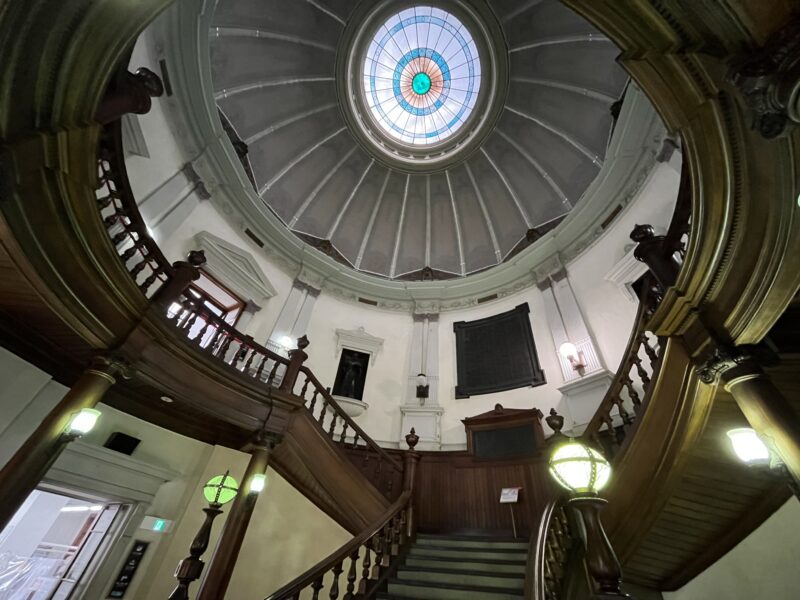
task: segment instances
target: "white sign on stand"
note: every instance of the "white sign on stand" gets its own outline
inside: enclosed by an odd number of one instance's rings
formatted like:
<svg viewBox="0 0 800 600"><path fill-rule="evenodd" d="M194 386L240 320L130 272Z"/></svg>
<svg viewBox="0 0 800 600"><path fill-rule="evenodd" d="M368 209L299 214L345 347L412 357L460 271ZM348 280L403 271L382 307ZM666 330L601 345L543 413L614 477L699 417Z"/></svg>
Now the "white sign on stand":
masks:
<svg viewBox="0 0 800 600"><path fill-rule="evenodd" d="M511 513L512 527L514 538L517 538L517 535L515 521L513 510L513 505L519 501L519 494L523 487L510 487L508 488L502 488L499 502L502 504L508 504Z"/></svg>

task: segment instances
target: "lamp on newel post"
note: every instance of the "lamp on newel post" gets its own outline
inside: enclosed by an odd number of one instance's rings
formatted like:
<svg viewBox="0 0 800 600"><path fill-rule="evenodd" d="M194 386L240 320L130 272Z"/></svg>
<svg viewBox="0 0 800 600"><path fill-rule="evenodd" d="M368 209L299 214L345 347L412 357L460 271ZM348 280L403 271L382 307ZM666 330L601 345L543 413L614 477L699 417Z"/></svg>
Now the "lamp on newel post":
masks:
<svg viewBox="0 0 800 600"><path fill-rule="evenodd" d="M200 558L207 548L209 544L211 530L214 519L222 512L222 506L230 502L236 497L238 490L238 485L235 479L227 472L223 475L215 476L203 487L203 495L209 505L203 509L206 516L204 522L198 531L190 547L190 555L182 560L179 564L174 575L179 582L167 600L188 600L189 585L200 577L205 563Z"/></svg>
<svg viewBox="0 0 800 600"><path fill-rule="evenodd" d="M424 406L426 400L429 396L429 385L427 377L424 373L418 373L416 380L416 396L419 401L420 406Z"/></svg>
<svg viewBox="0 0 800 600"><path fill-rule="evenodd" d="M571 497L567 505L576 509L581 516L584 525L586 537L586 551L585 560L589 573L598 585L599 591L593 598L599 599L629 597L621 591L622 573L620 564L604 531L599 514L607 501L599 497L598 493L608 482L611 472L611 468L607 460L597 451L575 441L571 441L560 446L553 452L549 464L550 473L558 483L570 491Z"/></svg>

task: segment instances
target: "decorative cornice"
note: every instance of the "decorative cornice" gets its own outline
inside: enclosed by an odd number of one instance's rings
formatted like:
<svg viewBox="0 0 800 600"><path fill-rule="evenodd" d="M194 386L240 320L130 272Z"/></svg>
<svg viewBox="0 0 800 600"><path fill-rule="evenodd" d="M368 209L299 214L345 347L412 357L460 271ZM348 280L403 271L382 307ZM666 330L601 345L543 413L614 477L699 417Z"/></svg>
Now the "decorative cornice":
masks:
<svg viewBox="0 0 800 600"><path fill-rule="evenodd" d="M500 299L534 285L538 278L549 275L548 261L555 259L561 264L567 263L592 246L603 233L602 223L620 207L624 209L635 198L654 167L666 133L659 117L643 94L634 84L630 85L602 169L576 206L562 223L505 263L470 276L453 280L413 282L383 279L357 272L304 243L286 228L255 194L235 149L225 133L219 120L211 83L207 36L197 34L209 28L213 5L209 0L192 0L178 4L150 29L150 40L170 67L174 95L162 102L167 117L190 160L197 170L221 213L240 231L247 229L255 236L268 259L292 276L304 273L304 281L342 300L358 302L362 299L375 302L379 309L409 312L434 312L461 309L477 305L477 299L495 293Z"/></svg>

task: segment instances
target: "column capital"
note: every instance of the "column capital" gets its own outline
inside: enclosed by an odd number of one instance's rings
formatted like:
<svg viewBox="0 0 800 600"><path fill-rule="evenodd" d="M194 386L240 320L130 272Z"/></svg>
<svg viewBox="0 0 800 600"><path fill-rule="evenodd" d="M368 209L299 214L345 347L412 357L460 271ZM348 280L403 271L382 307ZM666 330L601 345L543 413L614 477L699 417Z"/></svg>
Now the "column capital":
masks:
<svg viewBox="0 0 800 600"><path fill-rule="evenodd" d="M761 365L768 365L777 363L777 356L768 348L756 346L742 346L734 347L726 345L718 345L710 356L700 365L696 369L697 375L703 383L714 384L719 377L726 385L742 377L755 377L762 375Z"/></svg>
<svg viewBox="0 0 800 600"><path fill-rule="evenodd" d="M96 355L84 372L94 374L109 380L113 384L120 378L127 380L133 377L134 370L129 361L115 354Z"/></svg>

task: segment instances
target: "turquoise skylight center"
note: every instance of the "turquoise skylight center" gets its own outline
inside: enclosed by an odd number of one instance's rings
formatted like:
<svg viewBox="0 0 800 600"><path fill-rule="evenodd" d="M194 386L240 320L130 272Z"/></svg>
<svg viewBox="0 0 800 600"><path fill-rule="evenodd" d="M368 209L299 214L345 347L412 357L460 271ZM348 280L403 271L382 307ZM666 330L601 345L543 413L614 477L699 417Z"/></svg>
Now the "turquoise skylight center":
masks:
<svg viewBox="0 0 800 600"><path fill-rule="evenodd" d="M467 122L476 106L481 84L481 61L477 46L468 29L458 18L442 9L425 5L411 7L389 17L375 33L365 52L363 67L363 90L365 103L375 122L388 136L401 143L422 146L437 144L451 137Z"/></svg>
<svg viewBox="0 0 800 600"><path fill-rule="evenodd" d="M429 76L424 72L420 72L415 75L412 82L412 86L415 93L419 95L423 95L429 92L431 87L431 80Z"/></svg>

